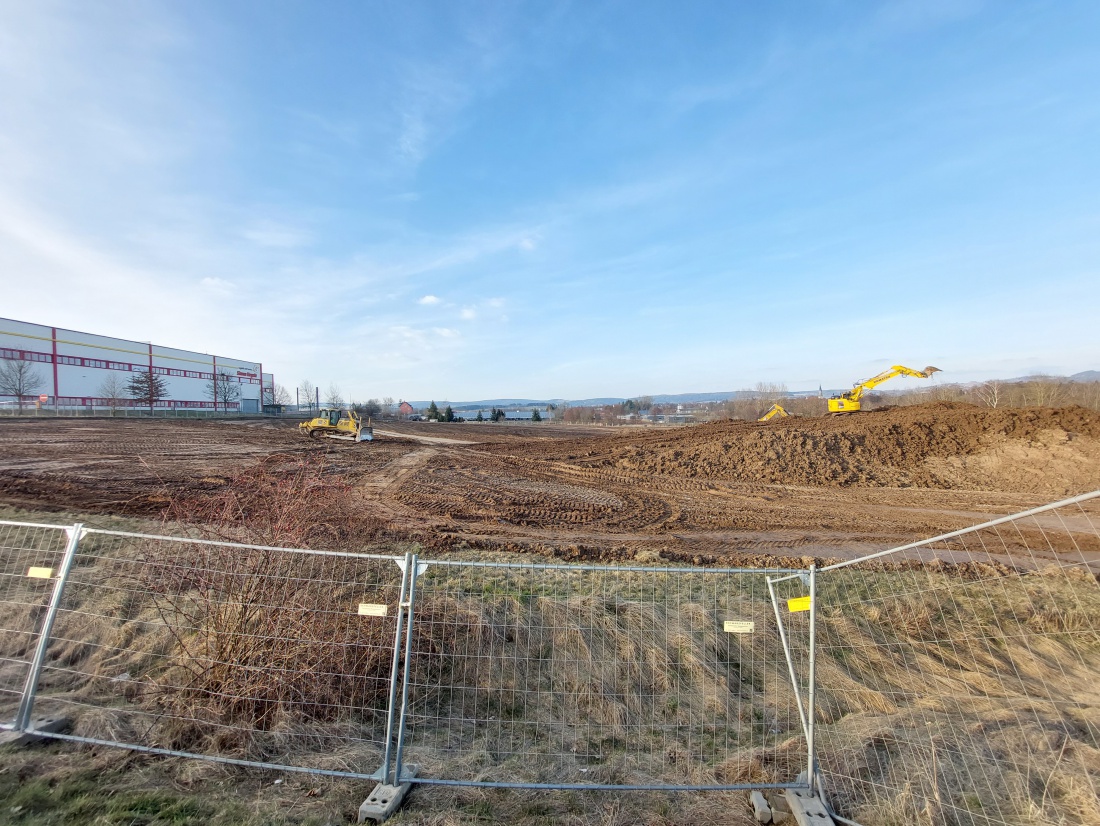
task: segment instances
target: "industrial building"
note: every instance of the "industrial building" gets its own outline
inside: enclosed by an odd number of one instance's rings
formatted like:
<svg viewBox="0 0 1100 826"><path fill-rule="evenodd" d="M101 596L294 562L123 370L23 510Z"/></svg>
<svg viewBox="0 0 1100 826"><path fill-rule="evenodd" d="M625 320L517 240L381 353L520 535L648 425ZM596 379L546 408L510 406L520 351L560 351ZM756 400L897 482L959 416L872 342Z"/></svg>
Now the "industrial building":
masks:
<svg viewBox="0 0 1100 826"><path fill-rule="evenodd" d="M273 374L264 374L260 363L80 332L8 319L0 318L0 360L31 362L36 385L23 396L23 403L50 409L67 409L105 407L145 407L122 393L126 398L118 399L117 387L128 385L132 373L151 371L162 378L167 387L167 397L155 405L156 409L169 410L178 409L215 410L212 388L215 373L223 374L239 394L232 391L227 395L240 397L227 402L217 399L217 410L245 413L260 413L265 395L271 399L274 382ZM0 395L0 402L8 406L17 402L13 395ZM121 382L108 382L110 376L120 377ZM112 396L109 387L113 384L116 391Z"/></svg>

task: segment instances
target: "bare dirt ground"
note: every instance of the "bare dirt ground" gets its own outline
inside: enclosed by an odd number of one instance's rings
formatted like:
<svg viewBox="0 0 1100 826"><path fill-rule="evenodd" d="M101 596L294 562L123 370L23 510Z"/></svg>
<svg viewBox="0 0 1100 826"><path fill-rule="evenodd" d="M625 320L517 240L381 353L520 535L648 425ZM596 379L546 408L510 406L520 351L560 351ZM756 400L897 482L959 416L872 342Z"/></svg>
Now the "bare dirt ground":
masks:
<svg viewBox="0 0 1100 826"><path fill-rule="evenodd" d="M416 541L437 552L465 548L536 553L574 559L667 561L755 565L850 557L948 531L1100 487L1100 414L1082 408L990 410L953 403L870 411L850 416L779 420L768 423L724 422L680 428L592 428L549 425L386 423L373 443L313 442L299 435L293 422L272 420L0 419L0 502L24 508L158 517L172 501L201 500L231 485L235 476L262 462L321 461L329 474L355 486L363 509L377 519L379 538Z"/></svg>

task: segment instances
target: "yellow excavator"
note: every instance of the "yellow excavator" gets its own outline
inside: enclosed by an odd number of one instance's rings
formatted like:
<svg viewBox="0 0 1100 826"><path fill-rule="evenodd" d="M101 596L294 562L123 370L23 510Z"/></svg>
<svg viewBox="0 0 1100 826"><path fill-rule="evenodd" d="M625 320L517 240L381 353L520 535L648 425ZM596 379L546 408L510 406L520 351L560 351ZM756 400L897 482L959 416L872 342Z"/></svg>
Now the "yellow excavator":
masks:
<svg viewBox="0 0 1100 826"><path fill-rule="evenodd" d="M929 366L919 371L899 365L895 365L889 369L869 379L855 384L853 389L842 394L828 399L828 412L833 413L847 413L861 410L860 400L863 393L890 379L899 376L908 376L918 378L927 378L936 372L940 372L939 368Z"/></svg>
<svg viewBox="0 0 1100 826"><path fill-rule="evenodd" d="M779 403L774 403L771 409L768 410L763 416L758 419L758 422L764 422L776 417L782 418L791 416Z"/></svg>
<svg viewBox="0 0 1100 826"><path fill-rule="evenodd" d="M300 431L312 438L328 438L354 442L373 441L373 429L369 424L364 426L359 415L353 411L338 409L321 408L318 416L299 425Z"/></svg>

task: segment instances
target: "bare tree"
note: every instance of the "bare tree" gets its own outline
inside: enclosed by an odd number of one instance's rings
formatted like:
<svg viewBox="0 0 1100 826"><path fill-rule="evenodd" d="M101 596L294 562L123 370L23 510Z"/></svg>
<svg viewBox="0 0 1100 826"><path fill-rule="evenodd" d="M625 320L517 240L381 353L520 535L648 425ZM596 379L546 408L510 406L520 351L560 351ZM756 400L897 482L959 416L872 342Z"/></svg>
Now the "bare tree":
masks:
<svg viewBox="0 0 1100 826"><path fill-rule="evenodd" d="M279 384L275 384L274 387L273 404L281 406L285 406L290 404L292 400L288 389L284 386Z"/></svg>
<svg viewBox="0 0 1100 826"><path fill-rule="evenodd" d="M1028 383L1026 394L1029 402L1035 406L1054 406L1062 402L1067 390L1067 382L1048 376L1039 376Z"/></svg>
<svg viewBox="0 0 1100 826"><path fill-rule="evenodd" d="M298 389L299 393L298 401L299 407L304 405L311 414L314 410L317 393L317 388L310 380L306 379L301 382Z"/></svg>
<svg viewBox="0 0 1100 826"><path fill-rule="evenodd" d="M358 403L352 406L360 415L370 418L378 418L382 412L382 407L380 403L377 399L372 398L362 403Z"/></svg>
<svg viewBox="0 0 1100 826"><path fill-rule="evenodd" d="M97 390L99 397L105 400L113 417L118 408L123 406L128 396L126 384L118 373L114 371L110 371Z"/></svg>
<svg viewBox="0 0 1100 826"><path fill-rule="evenodd" d="M206 395L214 402L214 408L216 412L220 401L223 410L228 411L229 403L239 400L241 396L241 387L226 370L220 368L206 386Z"/></svg>
<svg viewBox="0 0 1100 826"><path fill-rule="evenodd" d="M163 378L150 370L148 371L134 373L127 384L127 392L136 400L148 405L151 415L154 411L154 407L157 402L168 397L167 386Z"/></svg>
<svg viewBox="0 0 1100 826"><path fill-rule="evenodd" d="M344 402L342 395L342 391L336 383L332 382L330 384L325 397L325 402L328 407L335 408L339 408L343 406Z"/></svg>
<svg viewBox="0 0 1100 826"><path fill-rule="evenodd" d="M23 412L23 398L34 393L41 388L43 381L40 373L34 368L33 363L20 359L18 360L3 360L0 364L0 391L7 395L15 396L19 414Z"/></svg>
<svg viewBox="0 0 1100 826"><path fill-rule="evenodd" d="M390 416L396 413L395 401L394 401L393 397L384 397L381 401L382 410L380 415L385 416Z"/></svg>
<svg viewBox="0 0 1100 826"><path fill-rule="evenodd" d="M754 392L757 397L763 400L773 402L780 400L786 396L788 391L787 386L783 383L759 382L755 385Z"/></svg>
<svg viewBox="0 0 1100 826"><path fill-rule="evenodd" d="M994 380L990 380L978 386L975 390L977 397L987 406L995 409L1002 403L1003 389L1003 382Z"/></svg>

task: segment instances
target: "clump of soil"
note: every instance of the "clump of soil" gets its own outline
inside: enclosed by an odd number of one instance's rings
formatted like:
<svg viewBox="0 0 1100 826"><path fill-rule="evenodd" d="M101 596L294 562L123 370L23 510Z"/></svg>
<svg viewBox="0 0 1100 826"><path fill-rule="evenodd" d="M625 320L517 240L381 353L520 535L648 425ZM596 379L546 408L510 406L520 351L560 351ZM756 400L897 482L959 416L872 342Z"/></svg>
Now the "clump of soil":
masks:
<svg viewBox="0 0 1100 826"><path fill-rule="evenodd" d="M787 419L764 423L726 421L642 437L619 437L586 444L586 455L569 457L591 467L609 467L670 476L707 478L727 481L809 486L925 487L1063 494L1100 487L1100 414L1082 407L992 410L960 403L938 403L865 412L848 416Z"/></svg>

